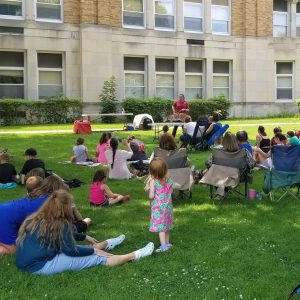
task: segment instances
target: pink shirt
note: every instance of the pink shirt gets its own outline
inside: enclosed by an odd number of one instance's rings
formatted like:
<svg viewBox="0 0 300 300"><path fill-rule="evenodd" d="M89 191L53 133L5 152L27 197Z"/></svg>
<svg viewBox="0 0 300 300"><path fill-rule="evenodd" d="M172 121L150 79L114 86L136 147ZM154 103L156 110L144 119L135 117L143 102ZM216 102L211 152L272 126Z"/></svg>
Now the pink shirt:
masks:
<svg viewBox="0 0 300 300"><path fill-rule="evenodd" d="M110 148L109 143L104 143L100 145L99 143L97 146L96 151L98 154L97 160L98 162L103 164L107 164L107 160L105 155L105 151L109 149Z"/></svg>
<svg viewBox="0 0 300 300"><path fill-rule="evenodd" d="M96 205L100 205L106 201L106 196L104 191L102 188L102 183L100 182L95 182L90 186L89 191L89 197L90 203L92 203Z"/></svg>

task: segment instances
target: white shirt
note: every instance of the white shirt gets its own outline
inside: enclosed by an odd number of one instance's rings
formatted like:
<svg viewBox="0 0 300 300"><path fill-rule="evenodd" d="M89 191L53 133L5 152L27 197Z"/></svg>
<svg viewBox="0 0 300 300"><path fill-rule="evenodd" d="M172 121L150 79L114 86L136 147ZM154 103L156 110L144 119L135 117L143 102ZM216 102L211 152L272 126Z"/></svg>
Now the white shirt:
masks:
<svg viewBox="0 0 300 300"><path fill-rule="evenodd" d="M109 149L105 151L105 155L109 166L109 178L114 179L128 179L132 177L132 175L129 170L127 166L127 159L129 159L132 157L133 153L128 151L117 149L115 155L114 164L112 169L111 166L113 159L113 153L111 149Z"/></svg>
<svg viewBox="0 0 300 300"><path fill-rule="evenodd" d="M187 122L189 123L184 123L184 125L183 126L186 131L187 134L192 137L196 126L196 122ZM200 134L198 130L197 137L200 137Z"/></svg>

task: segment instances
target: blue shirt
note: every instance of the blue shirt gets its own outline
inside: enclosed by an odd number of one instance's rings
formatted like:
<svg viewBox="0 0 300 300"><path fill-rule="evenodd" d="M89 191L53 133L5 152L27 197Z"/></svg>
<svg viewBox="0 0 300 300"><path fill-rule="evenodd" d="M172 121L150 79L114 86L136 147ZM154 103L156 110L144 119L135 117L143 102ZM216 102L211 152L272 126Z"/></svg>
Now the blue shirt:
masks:
<svg viewBox="0 0 300 300"><path fill-rule="evenodd" d="M244 148L248 150L251 155L253 155L253 151L252 147L249 142L247 142L243 144L239 144L240 149Z"/></svg>
<svg viewBox="0 0 300 300"><path fill-rule="evenodd" d="M18 200L9 201L0 204L0 242L9 245L14 245L17 238L19 228L27 216L38 210L41 205L47 200L49 194L45 194L35 199L31 199L27 197L22 198Z"/></svg>
<svg viewBox="0 0 300 300"><path fill-rule="evenodd" d="M46 263L54 258L57 254L63 253L68 256L86 256L94 254L94 249L89 247L85 246L76 245L73 240L72 235L73 234L76 240L84 240L86 237L86 235L77 233L73 233L69 230L68 226L66 225L63 232L63 238L62 249L60 250L56 247L49 247L49 243L41 244L41 242L38 235L39 227L32 233L27 233L23 242L17 249L16 256L16 264L19 269L32 273L33 273L43 268Z"/></svg>

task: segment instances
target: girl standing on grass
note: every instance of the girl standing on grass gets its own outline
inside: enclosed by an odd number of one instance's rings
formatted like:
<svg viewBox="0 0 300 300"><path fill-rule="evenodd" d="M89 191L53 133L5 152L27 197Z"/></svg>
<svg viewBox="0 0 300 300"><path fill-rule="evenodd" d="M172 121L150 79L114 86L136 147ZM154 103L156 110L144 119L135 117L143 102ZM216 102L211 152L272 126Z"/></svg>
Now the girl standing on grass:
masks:
<svg viewBox="0 0 300 300"><path fill-rule="evenodd" d="M110 145L111 133L107 132L104 132L101 137L97 146L96 150L96 154L97 162L103 164L107 164L107 160L104 152L110 148Z"/></svg>
<svg viewBox="0 0 300 300"><path fill-rule="evenodd" d="M90 205L93 206L109 206L121 201L128 201L131 197L128 195L123 196L123 195L113 193L107 185L105 184L107 179L107 175L106 171L102 170L98 170L95 174L93 180L93 184L90 186L89 191Z"/></svg>
<svg viewBox="0 0 300 300"><path fill-rule="evenodd" d="M172 246L169 241L169 232L173 227L173 217L172 194L173 189L172 187L173 183L171 178L168 175L168 169L166 163L163 159L156 157L151 162L149 166L149 170L151 177L146 183L145 190L149 190L149 199L151 199L151 217L150 222L149 231L154 232L158 232L161 245L155 252L163 252L169 250Z"/></svg>

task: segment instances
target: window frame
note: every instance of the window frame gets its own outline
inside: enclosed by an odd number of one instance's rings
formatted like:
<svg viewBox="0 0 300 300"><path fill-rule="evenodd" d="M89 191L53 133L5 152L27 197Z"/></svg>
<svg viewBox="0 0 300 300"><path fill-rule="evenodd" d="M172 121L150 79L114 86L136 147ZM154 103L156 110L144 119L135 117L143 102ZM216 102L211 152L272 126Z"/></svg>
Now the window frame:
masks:
<svg viewBox="0 0 300 300"><path fill-rule="evenodd" d="M217 97L220 95L215 95L214 92L215 89L228 89L228 99L232 98L231 97L232 87L232 61L230 60L226 60L216 59L212 61L214 62L212 63L217 62L228 62L229 64L229 73L212 73L213 78L212 79L212 93L213 97ZM228 77L228 87L214 87L214 77Z"/></svg>
<svg viewBox="0 0 300 300"><path fill-rule="evenodd" d="M189 3L190 5L194 5L195 7L200 6L201 6L201 17L196 19L201 19L202 26L202 30L200 31L196 30L192 30L186 29L184 26L184 32L197 33L203 33L204 31L204 8L203 1L200 3L191 2L183 0L183 24L185 24L185 3Z"/></svg>
<svg viewBox="0 0 300 300"><path fill-rule="evenodd" d="M228 4L227 6L223 5L211 5L211 31L213 35L217 35L230 36L231 34L231 5L232 7L231 2L232 1L228 0ZM228 20L224 20L218 19L213 18L213 9L214 7L218 7L227 8L228 10ZM228 23L228 32L217 32L213 31L213 21L223 21Z"/></svg>
<svg viewBox="0 0 300 300"><path fill-rule="evenodd" d="M15 0L15 2L21 2L22 6L21 4L22 10L22 14L21 16L5 15L1 15L0 13L0 19L4 19L19 20L24 20L25 18L25 2L27 1L23 0L20 0L22 1Z"/></svg>
<svg viewBox="0 0 300 300"><path fill-rule="evenodd" d="M188 89L195 89L200 87L188 87L187 89L186 82L187 82L186 77L188 75L193 76L201 76L202 78L202 87L200 88L202 93L202 97L198 99L204 99L205 97L205 75L204 77L205 72L205 68L204 59L192 59L186 58L185 61L193 61L191 60L197 61L201 61L202 63L202 73L190 72L186 72L186 69L185 72L185 95L188 95L187 90ZM187 97L187 100L194 100L192 99L188 99Z"/></svg>
<svg viewBox="0 0 300 300"><path fill-rule="evenodd" d="M127 25L124 23L124 11L129 12L133 12L131 11L124 10L124 1L126 0L122 0L122 24L123 28L127 28L140 29L145 29L146 20L145 5L145 0L142 0L143 4L143 13L142 11L143 17L143 26Z"/></svg>
<svg viewBox="0 0 300 300"><path fill-rule="evenodd" d="M294 75L295 71L295 62L293 61L275 61L275 102L278 103L285 103L294 102L295 98L294 90L295 84L294 79L295 79ZM289 98L283 99L278 99L277 96L278 87L277 85L278 81L278 77L285 78L291 78L292 86L291 88L280 88L283 89L292 89L292 99L287 99ZM292 65L292 73L290 74L277 74L277 63L291 63Z"/></svg>
<svg viewBox="0 0 300 300"><path fill-rule="evenodd" d="M289 12L287 11L288 12L277 11L273 11L273 37L278 38L285 38L289 37ZM274 17L275 14L286 15L286 25L275 25L274 22L275 18ZM276 27L285 27L286 31L286 35L282 36L275 36L274 33L274 28Z"/></svg>
<svg viewBox="0 0 300 300"><path fill-rule="evenodd" d="M39 18L37 14L38 2L38 0L34 0L34 5L35 9L34 10L35 16L35 20L39 22L54 23L63 23L64 21L64 2L63 0L59 0L60 2L60 4L46 4L49 5L55 5L60 6L60 19L43 18Z"/></svg>
<svg viewBox="0 0 300 300"><path fill-rule="evenodd" d="M0 86L4 85L13 86L23 86L23 93L24 97L22 98L26 98L25 94L26 90L25 91L26 84L25 86L26 79L25 75L26 77L25 67L26 63L25 58L26 58L25 53L25 51L17 50L9 51L5 49L1 49L0 52L12 52L23 53L23 63L24 61L23 67L4 67L0 66L0 72L1 70L14 71L22 71L23 73L23 84L15 84L9 83L11 84L4 83L6 84L0 83ZM1 99L3 99L4 98L0 98Z"/></svg>
<svg viewBox="0 0 300 300"><path fill-rule="evenodd" d="M155 9L155 2L161 0L153 0L153 15L154 19L153 22L154 26L154 30L163 31L174 31L172 32L176 31L176 15L177 13L176 8L176 4L175 0L169 0L167 1L172 2L174 11L173 18L174 16L174 27L172 28L157 27L156 24L156 15L168 16L172 16L173 15L161 14L156 14Z"/></svg>
<svg viewBox="0 0 300 300"><path fill-rule="evenodd" d="M125 66L123 64L124 78L124 98L126 98L126 88L129 87L133 87L131 88L138 87L140 88L143 87L144 93L143 98L146 98L147 96L146 84L147 82L146 61L146 57L130 56L124 56L123 60L123 62L125 58L143 58L144 60L144 69L143 71L133 70L125 70ZM126 86L126 74L143 74L144 76L144 85L142 86Z"/></svg>
<svg viewBox="0 0 300 300"><path fill-rule="evenodd" d="M62 83L61 82L62 90L62 95L65 95L65 56L63 52L59 52L43 51L38 51L37 54L37 98L38 100L42 100L46 98L40 98L40 92L39 87L40 89L40 71L54 72L58 72L61 71L61 75ZM62 57L62 68L43 68L45 67L40 68L38 64L38 54L60 54ZM41 84L41 85L46 86L59 86L56 84Z"/></svg>

